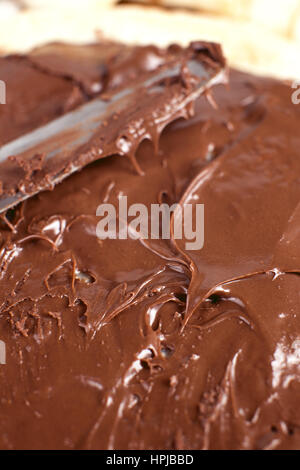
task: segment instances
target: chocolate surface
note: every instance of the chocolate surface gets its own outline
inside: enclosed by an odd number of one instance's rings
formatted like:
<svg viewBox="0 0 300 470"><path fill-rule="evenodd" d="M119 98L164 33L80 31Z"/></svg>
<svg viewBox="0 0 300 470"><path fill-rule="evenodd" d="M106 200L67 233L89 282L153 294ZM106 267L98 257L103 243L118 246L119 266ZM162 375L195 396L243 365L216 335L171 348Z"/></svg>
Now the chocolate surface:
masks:
<svg viewBox="0 0 300 470"><path fill-rule="evenodd" d="M95 58L99 45L85 61L81 60L82 49L77 47L78 57L75 69L74 48L54 44L52 48L58 47L57 60L49 52L51 45L45 48L45 52L36 52L39 58L18 58L43 74L43 79L49 82L48 87L51 94L52 79L66 77L67 81L75 82L77 89L84 90L85 82L78 78L78 69L82 61L82 75L86 75L86 80L98 72L99 82L93 81L98 91L94 96L95 99L89 102L92 96L82 95L85 106L78 106L78 110L65 114L63 108L57 110L58 120L53 120L45 127L39 127L19 140L9 141L8 148L4 145L0 152L0 175L1 189L0 212L8 209L25 199L43 190L50 189L75 171L79 171L89 163L105 157L117 154L128 157L138 174L144 174L135 157L136 149L143 140L150 139L157 150L160 134L166 126L177 118L192 115L194 102L201 94L210 92L210 88L217 83L225 83L227 79L225 60L219 45L205 42L194 42L186 50L176 46L170 47L165 51L152 47L131 48L125 53L118 46L108 44L106 65L95 67ZM31 107L39 107L39 100L33 91L31 98ZM64 71L61 56L64 52L66 57L64 67L70 69L69 75ZM10 102L10 112L14 115L17 111ZM21 102L16 101L18 106L26 104L20 95ZM99 54L99 61L104 60L103 55ZM114 59L110 58L111 53L115 54ZM14 58L8 57L9 64ZM136 70L132 71L135 63Z"/></svg>
<svg viewBox="0 0 300 470"><path fill-rule="evenodd" d="M7 364L0 366L0 448L9 449L295 449L300 447L300 316L300 179L299 138L300 108L292 104L290 87L276 80L230 71L229 88L219 84L213 91L217 109L203 96L195 104L195 114L187 120L180 119L168 126L160 136L158 153L150 141L141 142L135 156L144 175L136 173L129 159L115 155L91 164L50 191L43 192L2 216L1 236L0 337L7 345ZM11 57L0 60L0 79L16 79L8 106L0 108L1 144L91 98L96 83L97 94L116 81L122 83L141 71L144 48L131 49L121 46L109 55L106 46L74 46L52 45L34 52L27 58ZM99 240L96 236L96 207L104 201L117 205L120 195L127 195L129 203L204 203L205 207L205 241L202 251L186 251L185 240ZM156 58L164 59L163 51L156 51ZM25 78L20 85L15 70Z"/></svg>

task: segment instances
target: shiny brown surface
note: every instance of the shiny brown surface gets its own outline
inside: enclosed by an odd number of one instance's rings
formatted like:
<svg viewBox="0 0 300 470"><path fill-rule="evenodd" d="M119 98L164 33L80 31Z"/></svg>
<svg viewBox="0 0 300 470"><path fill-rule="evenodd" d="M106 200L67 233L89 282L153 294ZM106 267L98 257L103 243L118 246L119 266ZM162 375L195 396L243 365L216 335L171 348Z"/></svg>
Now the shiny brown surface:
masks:
<svg viewBox="0 0 300 470"><path fill-rule="evenodd" d="M290 87L277 81L231 71L229 87L219 86L213 91L218 110L203 97L197 102L194 118L173 122L161 135L157 155L149 141L143 142L137 150L136 158L145 175L137 175L128 159L117 155L92 164L49 192L40 194L4 216L1 230L0 337L7 344L7 364L0 366L0 448L163 449L275 449L300 448L299 377L300 301L300 170L299 147L300 108L292 104ZM184 240L98 240L95 232L97 223L96 208L102 202L116 203L121 194L128 196L128 203L184 202L205 204L205 241L203 250L186 252ZM77 91L82 96L82 85L71 83L69 77L53 75L53 50L48 73L53 107L60 90L64 97L57 98L60 105ZM1 106L0 121L12 136L29 130L30 119L16 129L10 123L14 112ZM50 106L50 102L41 99L42 78L37 77L36 93L42 106ZM52 118L53 109L41 112L44 119ZM26 63L28 74L35 74L36 68ZM115 60L120 62L129 50L125 49ZM86 57L94 54L86 47Z"/></svg>
<svg viewBox="0 0 300 470"><path fill-rule="evenodd" d="M52 189L56 183L95 160L117 154L126 156L139 174L144 174L135 157L136 150L143 140L150 139L157 150L159 135L169 123L180 117L187 117L193 114L193 106L197 96L207 92L217 83L226 83L227 75L224 58L219 45L205 42L195 42L185 49L172 45L166 50L159 50L153 46L129 48L109 43L107 49L97 45L90 46L84 60L82 59L84 48L58 44L50 45L41 50L34 51L30 57L8 57L4 59L9 72L13 63L19 70L19 74L23 77L23 70L31 69L42 82L43 91L48 88L49 95L55 98L48 114L40 106L40 86L37 93L25 76L21 89L25 96L18 91L15 96L11 93L9 103L3 113L4 121L4 140L9 121L4 119L19 114L19 109L23 108L24 126L33 126L43 137L36 138L32 133L25 135L29 146L14 146L0 156L1 212L11 206L4 201L16 194L18 198L31 196L43 190ZM81 115L74 119L74 113L66 113L69 98L63 96L59 97L53 89L53 78L63 80L76 91L81 90L80 101L71 103ZM28 101L40 121L50 120L55 109L58 118L64 117L69 124L53 120L50 125L55 125L55 135L48 127L36 129L27 111ZM13 90L15 77L6 72L6 81ZM88 83L91 94L84 93ZM75 105L86 104L92 114L86 108ZM57 56L53 53L52 49L57 50ZM83 79L79 74L80 65ZM98 54L98 63L94 63ZM90 102L93 97L99 98Z"/></svg>

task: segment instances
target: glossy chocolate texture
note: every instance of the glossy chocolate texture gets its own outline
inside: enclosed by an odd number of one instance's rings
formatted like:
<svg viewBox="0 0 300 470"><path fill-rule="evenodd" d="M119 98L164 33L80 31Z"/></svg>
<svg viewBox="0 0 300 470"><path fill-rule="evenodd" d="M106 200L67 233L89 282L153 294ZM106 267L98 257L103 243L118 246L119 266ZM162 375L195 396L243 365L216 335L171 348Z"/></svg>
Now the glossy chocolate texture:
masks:
<svg viewBox="0 0 300 470"><path fill-rule="evenodd" d="M212 91L217 108L203 95L195 104L195 113L170 124L161 133L156 151L151 140L144 140L134 153L142 174L135 170L130 159L123 155L114 155L91 164L53 189L39 194L1 217L0 339L7 344L7 364L0 366L0 449L295 449L300 447L300 137L300 107L292 104L290 86L273 79L261 78L231 70L228 86L218 85ZM176 46L165 52L152 47L133 48L112 44L100 44L82 47L54 43L34 51L26 57L12 56L0 59L0 77L8 83L8 104L0 107L0 144L5 143L66 112L98 94L129 83L140 74L151 72L171 52L178 53ZM205 204L205 238L203 250L187 252L184 240L99 240L96 236L96 207L104 201L117 205L120 195L128 196L128 203ZM39 160L31 172L39 172Z"/></svg>

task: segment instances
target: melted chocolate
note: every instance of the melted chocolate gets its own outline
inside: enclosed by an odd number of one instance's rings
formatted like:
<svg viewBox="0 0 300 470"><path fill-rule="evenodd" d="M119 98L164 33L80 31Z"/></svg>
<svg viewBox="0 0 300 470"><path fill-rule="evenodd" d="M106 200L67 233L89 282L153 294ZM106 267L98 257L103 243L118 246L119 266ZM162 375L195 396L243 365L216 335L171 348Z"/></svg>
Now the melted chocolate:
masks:
<svg viewBox="0 0 300 470"><path fill-rule="evenodd" d="M135 154L144 175L137 174L128 159L115 155L91 164L50 191L43 192L2 216L1 240L0 337L7 345L7 365L0 365L0 447L4 449L160 449L264 449L300 448L299 384L300 370L299 347L300 331L299 309L300 299L300 181L299 138L300 108L292 104L290 87L278 81L230 71L229 88L218 84L214 92L217 109L203 96L196 102L194 116L187 120L180 119L168 126L161 135L157 153L149 141L142 141ZM1 106L2 143L17 136L88 98L99 70L99 89L130 79L129 69L141 73L143 48L130 49L123 46L108 59L105 46L72 47L51 45L25 58L2 58L0 76L9 75L11 66L24 68L24 91L30 80L36 80L34 89L28 88L28 101L17 102L21 92L16 89L7 108ZM96 236L96 207L103 202L118 204L119 195L127 195L129 204L167 202L205 203L205 241L202 251L186 251L185 240L99 240ZM110 63L117 64L115 78L110 82ZM23 109L23 120L11 126L12 119L17 122L19 106ZM79 64L90 64L85 75ZM49 95L44 97L45 76Z"/></svg>
<svg viewBox="0 0 300 470"><path fill-rule="evenodd" d="M101 92L97 105L98 113L86 118L87 111L80 107L81 119L86 121L80 125L74 123L72 127L66 127L59 121L55 137L43 130L44 139L40 142L32 145L23 152L16 155L10 149L5 160L0 162L0 176L3 206L7 209L6 198L16 195L18 199L31 196L42 190L49 189L66 177L95 160L116 154L128 156L139 175L144 174L135 157L136 150L141 142L147 138L152 140L157 150L160 133L169 123L180 117L187 117L193 113L194 93L209 92L211 86L226 81L225 60L219 45L211 43L195 42L185 49L174 46L165 51L153 47L133 48L125 53L115 53L118 46L112 45L114 58L109 59L111 52L109 46L106 52L108 65L96 68L95 59L99 46L91 46L91 53L83 63L82 75L86 75L86 80L82 82L78 72L82 50L78 48L77 64L74 58L74 46L58 46L57 60L49 51L51 46L46 47L44 53L36 51L38 62L35 55L31 58L22 58L30 65L47 75L51 87L53 77L66 77L68 81L75 82L78 89L85 89L86 83L90 83L93 76L97 90ZM69 67L69 74L64 70L61 56L64 52L66 56L64 67ZM10 105L10 112L15 113L14 106ZM95 81L96 71L99 76L99 82ZM57 111L57 115L64 114L62 109ZM103 60L103 55L99 54L99 61ZM96 102L90 104L94 110ZM36 139L30 134L32 143ZM136 70L132 71L135 64Z"/></svg>

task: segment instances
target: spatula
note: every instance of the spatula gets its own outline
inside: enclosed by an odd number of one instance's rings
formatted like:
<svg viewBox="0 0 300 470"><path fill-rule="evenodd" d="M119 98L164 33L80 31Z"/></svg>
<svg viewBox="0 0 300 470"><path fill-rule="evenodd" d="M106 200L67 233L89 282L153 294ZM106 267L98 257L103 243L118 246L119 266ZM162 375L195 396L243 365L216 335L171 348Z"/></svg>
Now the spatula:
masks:
<svg viewBox="0 0 300 470"><path fill-rule="evenodd" d="M128 155L139 173L143 174L133 156L140 142L146 138L154 139L168 123L181 116L186 117L187 111L196 98L216 84L225 81L225 71L223 65L212 61L205 62L195 55L174 62L161 67L145 79L135 82L134 86L119 90L105 97L101 96L60 117L45 125L0 147L0 180L2 180L3 191L0 200L0 212L5 211L22 201L44 190L50 189L92 161L114 154ZM43 159L43 165L38 170L34 169L25 176L24 162L30 166L31 159L38 155ZM6 188L6 182L13 180L13 184L8 183Z"/></svg>

